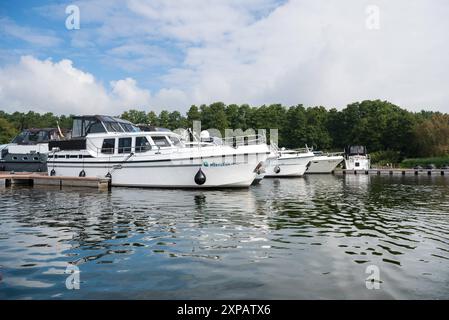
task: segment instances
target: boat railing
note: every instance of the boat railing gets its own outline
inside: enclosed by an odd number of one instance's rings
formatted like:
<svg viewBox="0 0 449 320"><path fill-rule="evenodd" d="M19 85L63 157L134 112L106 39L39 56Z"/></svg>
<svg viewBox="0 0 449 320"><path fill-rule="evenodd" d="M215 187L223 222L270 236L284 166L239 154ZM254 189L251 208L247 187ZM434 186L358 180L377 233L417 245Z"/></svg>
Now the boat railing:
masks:
<svg viewBox="0 0 449 320"><path fill-rule="evenodd" d="M343 156L344 154L344 152L323 152L315 155L320 156L326 156L330 157L335 156Z"/></svg>
<svg viewBox="0 0 449 320"><path fill-rule="evenodd" d="M226 145L231 146L235 148L240 146L255 145L262 144L266 143L266 136L263 134L257 134L253 135L249 135L237 136L227 137L220 140L222 140L224 145Z"/></svg>

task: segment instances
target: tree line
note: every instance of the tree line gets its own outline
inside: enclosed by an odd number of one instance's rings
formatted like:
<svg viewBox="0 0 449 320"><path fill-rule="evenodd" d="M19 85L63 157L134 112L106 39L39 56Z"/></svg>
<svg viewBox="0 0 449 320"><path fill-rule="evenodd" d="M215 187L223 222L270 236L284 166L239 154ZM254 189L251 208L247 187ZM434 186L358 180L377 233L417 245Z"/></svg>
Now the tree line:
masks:
<svg viewBox="0 0 449 320"><path fill-rule="evenodd" d="M250 128L255 129L278 129L279 137L279 146L294 148L308 146L319 150L340 151L347 145L365 145L375 158L381 162L384 158L395 163L407 157L446 156L449 152L449 115L432 111L411 112L387 101L375 100L368 100L349 104L343 110L327 109L322 106L306 107L301 104L288 107L279 104L265 105L254 107L244 104L240 105L218 102L207 105L192 105L186 113L162 111L158 114L152 111L129 110L119 116L134 123L143 123L173 129L191 127L194 120L200 120L203 129L214 128L219 130L223 133L226 128L246 130ZM31 111L27 113L14 112L9 114L0 110L0 143L6 143L22 129L34 127L55 127L57 121L62 128L71 128L72 116L57 116L51 113L40 114Z"/></svg>

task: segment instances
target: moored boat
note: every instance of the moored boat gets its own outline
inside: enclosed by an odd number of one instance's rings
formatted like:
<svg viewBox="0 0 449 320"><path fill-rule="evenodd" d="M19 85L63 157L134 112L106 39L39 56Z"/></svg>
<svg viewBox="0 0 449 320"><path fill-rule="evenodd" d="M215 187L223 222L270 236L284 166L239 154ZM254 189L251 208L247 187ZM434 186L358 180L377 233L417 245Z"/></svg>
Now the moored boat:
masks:
<svg viewBox="0 0 449 320"><path fill-rule="evenodd" d="M369 170L371 165L370 160L369 154L367 152L367 148L364 146L349 146L345 148L344 158L345 166L345 170L355 170L353 171L362 170Z"/></svg>
<svg viewBox="0 0 449 320"><path fill-rule="evenodd" d="M302 151L296 150L278 149L276 145L272 143L271 145L272 151L264 167L265 171L265 177L296 177L303 176L310 162L314 158L314 154L306 148L306 150Z"/></svg>
<svg viewBox="0 0 449 320"><path fill-rule="evenodd" d="M10 144L2 145L0 148L0 171L29 172L47 172L47 155L49 151L48 146L48 142L52 140L56 140L61 138L61 133L60 129L54 128L34 128L24 130L12 140Z"/></svg>
<svg viewBox="0 0 449 320"><path fill-rule="evenodd" d="M314 153L314 157L311 161L306 171L307 174L325 174L332 173L335 169L345 158L340 154L326 154L320 151L316 151L312 153Z"/></svg>
<svg viewBox="0 0 449 320"><path fill-rule="evenodd" d="M131 123L121 119L98 115L75 117L72 133L72 139L65 141L50 142L50 153L48 159L48 175L69 176L79 176L110 177L112 186L153 187L193 187L197 188L214 187L249 187L257 175L257 168L267 157L270 151L263 137L256 137L253 144L231 146L227 145L193 146L186 146L181 140L179 135L170 131L141 131Z"/></svg>

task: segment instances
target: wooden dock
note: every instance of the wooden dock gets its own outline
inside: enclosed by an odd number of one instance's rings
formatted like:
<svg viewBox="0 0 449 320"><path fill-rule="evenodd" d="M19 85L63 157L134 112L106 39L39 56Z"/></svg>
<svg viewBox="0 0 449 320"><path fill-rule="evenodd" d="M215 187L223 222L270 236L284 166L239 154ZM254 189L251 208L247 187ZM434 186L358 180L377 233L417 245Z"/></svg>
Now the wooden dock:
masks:
<svg viewBox="0 0 449 320"><path fill-rule="evenodd" d="M337 175L349 175L347 174L354 175L393 175L414 176L422 175L433 176L445 176L449 177L449 169L408 169L394 168L396 169L389 168L385 168L379 169L373 168L375 169L363 170L348 170L344 169L336 170L333 173Z"/></svg>
<svg viewBox="0 0 449 320"><path fill-rule="evenodd" d="M35 173L0 173L0 187L8 187L14 185L27 185L31 186L38 185L59 186L60 188L67 187L82 187L97 188L100 190L110 190L111 187L110 178L84 177L75 177L53 176L49 176L45 174Z"/></svg>

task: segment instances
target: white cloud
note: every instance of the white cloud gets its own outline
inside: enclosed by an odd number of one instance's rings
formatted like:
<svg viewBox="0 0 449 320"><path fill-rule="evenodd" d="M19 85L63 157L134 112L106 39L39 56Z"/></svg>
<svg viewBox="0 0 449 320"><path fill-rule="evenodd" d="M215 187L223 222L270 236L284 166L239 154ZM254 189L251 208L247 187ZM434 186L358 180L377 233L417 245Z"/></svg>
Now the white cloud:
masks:
<svg viewBox="0 0 449 320"><path fill-rule="evenodd" d="M188 46L183 66L172 70L165 76L168 86L182 86L190 95L189 103L205 103L216 101L259 104L270 103L321 105L342 107L351 102L366 99L385 99L412 109L429 108L449 111L449 92L446 87L449 82L449 46L445 40L449 24L449 4L438 0L438 5L424 1L377 1L380 9L381 27L378 31L369 30L365 27L366 5L372 3L356 1L334 2L324 0L309 2L292 0L276 9L267 16L244 26L240 25L225 36L224 41L209 41L204 35L200 34L205 40L201 46ZM181 28L195 35L196 26L186 22ZM182 33L178 38L184 40Z"/></svg>
<svg viewBox="0 0 449 320"><path fill-rule="evenodd" d="M76 94L86 93L98 100L86 99L86 105L93 101L119 109L126 104L139 105L146 103L157 111L163 108L186 110L190 105L218 101L229 103L248 103L256 105L272 103L317 105L344 107L347 103L368 99L384 99L415 110L423 108L449 112L449 45L446 34L449 29L449 2L442 0L427 1L423 0L348 0L344 1L322 0L309 1L291 0L281 2L273 0L216 0L212 1L192 0L128 0L126 8L121 1L77 1L81 11L81 32L71 34L73 45L89 47L99 53L91 57L108 67L119 68L129 73L106 88L92 77L91 84L84 84L79 80L80 76L61 76L64 72L49 73L47 82L62 86L62 78L73 87ZM366 9L367 5L377 5L380 10L380 30L366 29ZM23 98L29 96L2 84L2 103L13 101L23 105ZM152 85L158 90L152 94L138 87L131 77ZM35 60L36 64L51 64L52 70L60 68L60 64ZM53 13L62 12L59 7L53 7ZM16 68L25 68L23 60ZM60 89L66 95L72 91ZM77 69L71 68L85 75L90 75ZM11 70L10 75L14 80L15 75ZM46 87L40 82L36 87ZM41 100L31 99L25 103ZM43 78L35 75L36 81Z"/></svg>
<svg viewBox="0 0 449 320"><path fill-rule="evenodd" d="M22 40L33 45L46 47L49 46L57 46L62 41L57 37L48 33L40 29L36 30L28 27L19 26L11 20L5 17L0 17L0 34Z"/></svg>
<svg viewBox="0 0 449 320"><path fill-rule="evenodd" d="M142 108L151 104L151 95L149 91L139 88L135 80L131 78L111 82L109 90L96 80L93 75L75 68L70 60L62 60L56 63L49 60L42 61L31 56L23 56L18 64L10 65L0 70L0 108L9 111L26 111L30 110L44 112L53 112L57 114L81 114L104 113L114 115L131 108Z"/></svg>
<svg viewBox="0 0 449 320"><path fill-rule="evenodd" d="M128 106L136 106L145 107L150 101L151 96L149 91L144 89L140 89L137 85L136 81L130 77L125 79L111 82L112 92L113 97L115 101L122 101L124 109Z"/></svg>

